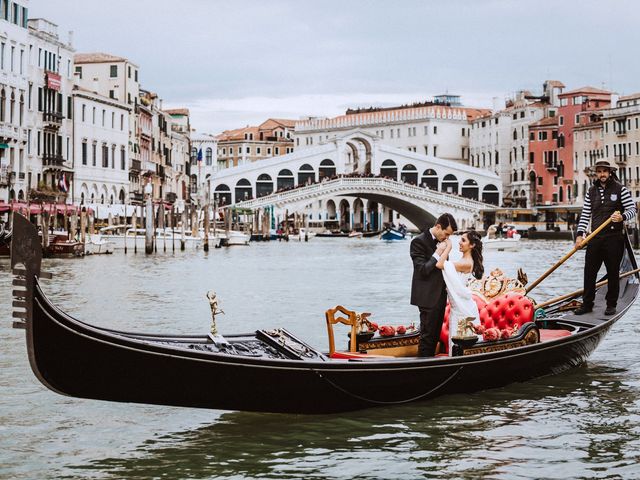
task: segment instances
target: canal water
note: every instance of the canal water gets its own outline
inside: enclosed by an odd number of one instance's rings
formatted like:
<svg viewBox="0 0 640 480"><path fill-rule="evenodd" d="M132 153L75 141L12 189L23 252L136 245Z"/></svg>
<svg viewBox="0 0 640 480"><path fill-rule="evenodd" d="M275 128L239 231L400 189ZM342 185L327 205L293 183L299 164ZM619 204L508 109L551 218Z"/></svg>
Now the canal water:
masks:
<svg viewBox="0 0 640 480"><path fill-rule="evenodd" d="M11 278L7 259L0 260L0 300L5 313L0 332L0 479L77 478L151 479L258 478L523 478L640 478L640 305L636 305L613 329L586 365L563 374L470 395L455 395L407 405L325 416L262 414L113 403L62 397L39 385L28 365L23 331L10 329ZM309 242L269 243L203 252L113 255L67 260L46 260L43 267L55 275L44 288L57 305L76 317L101 326L140 332L207 333L210 319L206 291L216 290L225 314L219 321L220 331L228 333L283 326L318 347L327 348L324 310L339 304L360 311L370 311L378 324L408 324L418 320L417 309L408 304L411 274L408 242L386 243L373 239L313 239ZM485 252L485 269L499 268L511 275L521 266L533 280L572 246L569 242L524 241L522 252ZM535 290L538 299L580 288L584 252L580 252ZM232 388L214 378L201 378L215 389Z"/></svg>

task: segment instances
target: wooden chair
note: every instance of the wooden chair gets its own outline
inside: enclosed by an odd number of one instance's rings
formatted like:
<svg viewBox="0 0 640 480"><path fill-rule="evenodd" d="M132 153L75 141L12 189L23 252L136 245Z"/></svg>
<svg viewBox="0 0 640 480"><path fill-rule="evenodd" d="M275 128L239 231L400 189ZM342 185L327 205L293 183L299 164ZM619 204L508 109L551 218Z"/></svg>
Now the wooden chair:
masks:
<svg viewBox="0 0 640 480"><path fill-rule="evenodd" d="M325 314L326 318L328 332L329 346L329 357L335 353L335 342L333 330L333 324L340 323L351 326L350 347L350 352L355 353L357 345L356 337L358 325L357 324L357 315L355 311L351 311L340 305L339 305L334 308L327 310ZM339 312L347 316L345 317L335 315Z"/></svg>

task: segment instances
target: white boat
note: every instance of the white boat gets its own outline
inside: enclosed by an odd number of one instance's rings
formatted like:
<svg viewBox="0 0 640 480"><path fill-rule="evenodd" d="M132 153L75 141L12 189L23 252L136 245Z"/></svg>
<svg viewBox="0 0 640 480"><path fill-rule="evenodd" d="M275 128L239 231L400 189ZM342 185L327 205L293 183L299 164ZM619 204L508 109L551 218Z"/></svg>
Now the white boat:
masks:
<svg viewBox="0 0 640 480"><path fill-rule="evenodd" d="M361 238L363 237L363 233L362 232L352 231L348 234L349 239L350 238Z"/></svg>
<svg viewBox="0 0 640 480"><path fill-rule="evenodd" d="M122 229L129 226L121 226L103 227L100 231L99 238L102 240L113 242L115 250L121 250L125 248L125 243L127 250L133 250L144 251L145 247L145 234L146 230L141 228L127 228L125 233L120 233ZM154 240L156 246L156 250L164 249L165 245L167 250L181 250L182 235L182 231L167 229L156 229ZM199 249L202 244L202 238L198 237L193 237L185 232L185 250ZM216 239L212 236L209 240L209 245L214 247L219 243L219 239Z"/></svg>
<svg viewBox="0 0 640 480"><path fill-rule="evenodd" d="M304 241L306 237L307 241L308 240L316 236L316 232L310 230L305 228L300 228L298 232L298 236L299 240Z"/></svg>
<svg viewBox="0 0 640 480"><path fill-rule="evenodd" d="M85 240L85 255L108 254L112 254L115 249L115 245L113 241L104 239L100 234L95 234L93 235L88 235Z"/></svg>
<svg viewBox="0 0 640 480"><path fill-rule="evenodd" d="M229 232L220 234L220 238L224 239L223 241L227 246L242 245L249 245L250 237L251 236L247 234L239 231L230 230Z"/></svg>
<svg viewBox="0 0 640 480"><path fill-rule="evenodd" d="M505 224L503 227L503 232L502 236L496 236L497 225L492 225L488 228L486 236L482 238L483 244L483 248L486 250L501 251L518 251L521 246L521 235L517 231L515 225Z"/></svg>

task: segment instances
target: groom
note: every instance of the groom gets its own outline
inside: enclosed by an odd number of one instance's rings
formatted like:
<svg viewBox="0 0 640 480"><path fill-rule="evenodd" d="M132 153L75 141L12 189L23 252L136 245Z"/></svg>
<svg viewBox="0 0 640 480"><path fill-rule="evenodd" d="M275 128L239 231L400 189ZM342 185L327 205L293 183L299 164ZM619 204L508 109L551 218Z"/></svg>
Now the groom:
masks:
<svg viewBox="0 0 640 480"><path fill-rule="evenodd" d="M420 314L420 337L418 355L424 357L434 357L444 318L447 296L442 271L435 266L446 246L445 241L458 229L455 220L451 214L445 213L439 217L433 227L424 231L411 241L410 254L414 267L411 292L411 304L418 306Z"/></svg>

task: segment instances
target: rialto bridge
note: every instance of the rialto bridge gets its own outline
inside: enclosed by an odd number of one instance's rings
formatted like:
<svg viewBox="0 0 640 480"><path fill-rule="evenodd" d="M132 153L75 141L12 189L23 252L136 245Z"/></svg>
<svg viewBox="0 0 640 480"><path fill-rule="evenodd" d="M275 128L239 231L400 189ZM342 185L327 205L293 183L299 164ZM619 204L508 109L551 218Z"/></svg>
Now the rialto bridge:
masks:
<svg viewBox="0 0 640 480"><path fill-rule="evenodd" d="M303 212L309 225L322 226L333 221L344 229L379 229L385 223L410 223L421 229L446 210L456 216L462 229L474 224L479 220L479 210L500 204L502 187L499 177L492 172L451 161L399 149L380 143L379 138L358 130L354 130L336 137L325 139L320 145L297 150L290 154L266 159L217 172L211 180L211 193L219 205L235 204L240 207L256 208L273 207L281 217L285 210Z"/></svg>

